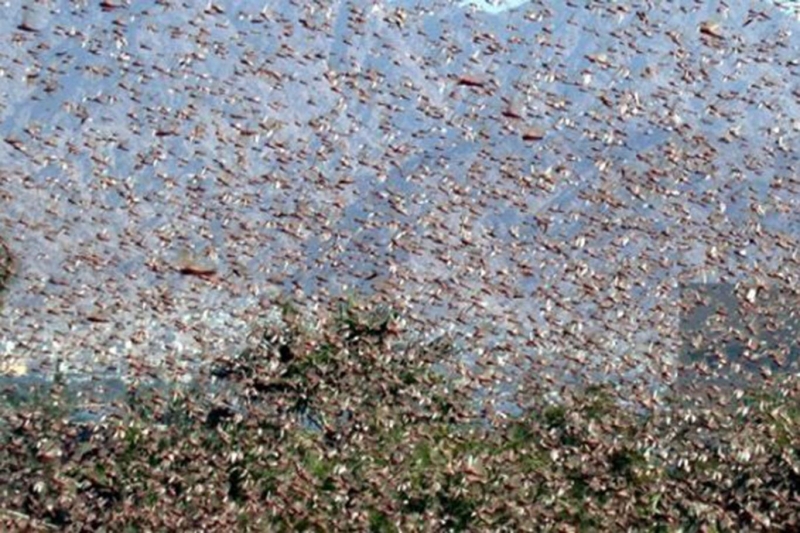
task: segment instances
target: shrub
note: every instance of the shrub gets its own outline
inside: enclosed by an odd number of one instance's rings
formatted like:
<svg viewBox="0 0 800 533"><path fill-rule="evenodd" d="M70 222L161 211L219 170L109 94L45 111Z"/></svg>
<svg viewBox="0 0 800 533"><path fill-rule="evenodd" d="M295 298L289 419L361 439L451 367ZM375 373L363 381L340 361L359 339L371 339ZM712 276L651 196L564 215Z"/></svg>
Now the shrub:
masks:
<svg viewBox="0 0 800 533"><path fill-rule="evenodd" d="M0 431L0 522L6 531L40 526L69 530L187 530L322 531L348 529L377 531L552 530L792 530L800 526L800 407L796 380L788 379L767 391L737 394L724 409L676 401L663 409L644 411L624 406L610 386L575 388L554 404L534 382L525 384L533 399L526 411L515 417L488 415L460 376L439 370L454 351L447 342L408 341L394 311L342 305L314 328L303 322L300 313L287 306L281 319L258 327L251 346L239 358L219 360L191 386L156 387L132 383L126 396L100 417L75 421L77 396L57 384L21 401L3 403Z"/></svg>

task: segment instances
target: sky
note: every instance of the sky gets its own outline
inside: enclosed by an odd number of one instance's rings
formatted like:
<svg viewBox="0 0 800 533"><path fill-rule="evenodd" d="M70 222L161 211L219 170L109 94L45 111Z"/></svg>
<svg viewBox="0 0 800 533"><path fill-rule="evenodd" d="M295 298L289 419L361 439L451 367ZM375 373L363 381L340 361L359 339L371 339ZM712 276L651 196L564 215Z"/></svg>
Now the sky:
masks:
<svg viewBox="0 0 800 533"><path fill-rule="evenodd" d="M463 0L460 5L464 6L473 5L486 12L493 13L500 13L514 8L529 2L529 0Z"/></svg>
<svg viewBox="0 0 800 533"><path fill-rule="evenodd" d="M536 334L525 347L536 361L585 348L584 338L599 339L591 355L600 365L624 351L654 366L679 349L675 286L684 282L751 279L759 272L798 272L790 256L800 230L797 190L787 185L799 163L800 104L793 98L800 48L796 22L753 0L674 0L641 16L548 1L549 13L526 18L520 0L446 0L438 13L417 9L422 0L403 0L397 9L370 9L372 0L340 3L341 9L300 9L289 3L248 1L218 0L217 9L139 1L114 12L62 0L45 4L0 3L0 140L0 231L19 255L19 273L0 313L0 358L25 358L32 369L69 352L71 368L117 371L128 357L173 357L189 364L201 353L234 353L275 292L319 298L357 290L396 300L416 325L453 330L483 351L505 338ZM186 262L218 274L214 283L187 274ZM461 2L477 2L486 13L467 16ZM751 19L759 5L770 15Z"/></svg>
<svg viewBox="0 0 800 533"><path fill-rule="evenodd" d="M529 0L462 0L461 6L473 5L483 11L494 14L501 13L520 6L529 2ZM783 6L790 11L794 10L800 17L800 0L776 0L777 4Z"/></svg>

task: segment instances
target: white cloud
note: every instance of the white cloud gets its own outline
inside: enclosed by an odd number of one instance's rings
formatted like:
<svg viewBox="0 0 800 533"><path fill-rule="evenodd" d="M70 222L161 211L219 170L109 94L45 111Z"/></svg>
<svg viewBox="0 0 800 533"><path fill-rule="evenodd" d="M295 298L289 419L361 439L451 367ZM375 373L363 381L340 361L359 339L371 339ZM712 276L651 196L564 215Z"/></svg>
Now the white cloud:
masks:
<svg viewBox="0 0 800 533"><path fill-rule="evenodd" d="M495 14L503 12L514 8L529 2L529 0L462 0L461 6L475 5L480 10Z"/></svg>

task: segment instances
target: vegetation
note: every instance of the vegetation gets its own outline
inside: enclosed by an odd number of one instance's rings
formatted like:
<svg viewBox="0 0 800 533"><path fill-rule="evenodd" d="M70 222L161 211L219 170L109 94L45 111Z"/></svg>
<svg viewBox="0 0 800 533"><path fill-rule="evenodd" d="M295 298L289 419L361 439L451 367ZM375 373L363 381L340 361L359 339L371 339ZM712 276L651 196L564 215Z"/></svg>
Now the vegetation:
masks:
<svg viewBox="0 0 800 533"><path fill-rule="evenodd" d="M477 401L472 385L479 377L441 368L454 349L448 342L409 342L394 311L342 305L312 329L290 305L285 308L282 321L264 325L257 332L251 347L235 360L218 360L191 385L154 389L141 380L131 383L124 401L94 417L74 417L81 400L60 382L22 394L7 391L0 416L0 530L30 529L145 531L240 530L244 531L415 530L692 531L797 530L800 511L800 405L796 380L775 381L768 392L737 391L722 406L682 403L653 410L624 406L611 386L588 386L564 393L558 402L545 401L544 388L532 381L524 384L529 406L518 416L505 416Z"/></svg>

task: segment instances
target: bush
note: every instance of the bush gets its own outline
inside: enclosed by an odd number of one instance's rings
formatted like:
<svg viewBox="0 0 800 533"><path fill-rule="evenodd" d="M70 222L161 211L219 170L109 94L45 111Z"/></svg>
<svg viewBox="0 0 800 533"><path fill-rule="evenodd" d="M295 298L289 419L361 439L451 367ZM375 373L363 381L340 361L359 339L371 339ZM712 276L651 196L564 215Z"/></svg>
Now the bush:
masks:
<svg viewBox="0 0 800 533"><path fill-rule="evenodd" d="M454 372L437 370L452 356L453 347L445 342L407 341L392 310L367 311L343 304L316 328L304 324L300 314L287 305L281 320L258 328L252 344L239 358L218 361L191 386L155 387L132 383L125 398L96 419L75 420L78 399L61 384L3 405L0 429L0 522L5 530L45 527L69 530L212 530L323 531L345 529L377 531L556 530L719 531L749 529L790 530L800 528L800 408L796 381L788 379L767 392L737 394L724 409L673 402L673 408L645 411L623 406L612 387L583 387L551 404L534 383L526 383L534 398L527 410L515 418L488 414Z"/></svg>

